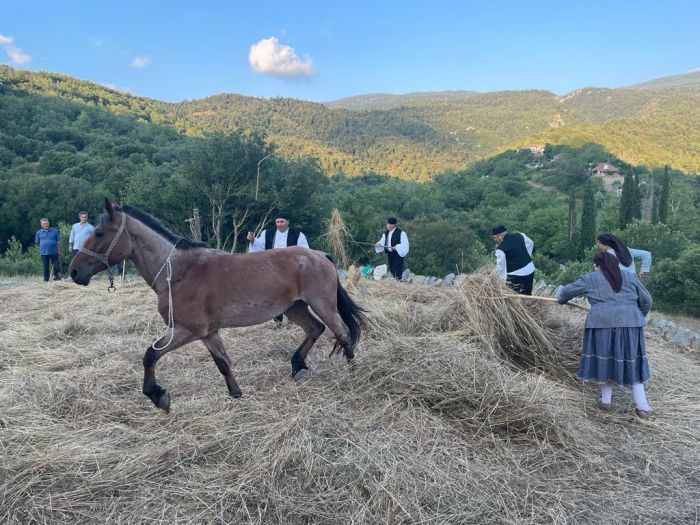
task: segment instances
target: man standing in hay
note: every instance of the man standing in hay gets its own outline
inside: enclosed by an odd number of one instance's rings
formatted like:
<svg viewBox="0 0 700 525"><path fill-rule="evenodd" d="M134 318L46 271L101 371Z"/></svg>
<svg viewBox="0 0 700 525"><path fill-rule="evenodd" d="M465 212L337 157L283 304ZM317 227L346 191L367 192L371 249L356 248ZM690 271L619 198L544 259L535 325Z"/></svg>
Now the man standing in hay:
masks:
<svg viewBox="0 0 700 525"><path fill-rule="evenodd" d="M299 246L309 248L308 242L304 234L299 229L290 228L290 216L288 213L279 211L275 217L275 224L276 228L268 228L262 231L257 239L252 231L248 231L247 239L250 242L248 252L255 252L272 249L277 249L292 246ZM276 327L282 326L283 314L274 318Z"/></svg>
<svg viewBox="0 0 700 525"><path fill-rule="evenodd" d="M394 278L400 280L402 276L404 260L409 250L409 243L406 233L397 227L396 228L397 220L394 216L387 219L386 230L382 235L380 239L375 245L375 249L376 253L387 252L389 270Z"/></svg>
<svg viewBox="0 0 700 525"><path fill-rule="evenodd" d="M495 252L496 258L496 269L499 276L517 293L525 295L532 295L535 267L532 259L533 241L523 233L517 232L509 233L504 225L499 225L492 228L491 233L492 238L498 245Z"/></svg>

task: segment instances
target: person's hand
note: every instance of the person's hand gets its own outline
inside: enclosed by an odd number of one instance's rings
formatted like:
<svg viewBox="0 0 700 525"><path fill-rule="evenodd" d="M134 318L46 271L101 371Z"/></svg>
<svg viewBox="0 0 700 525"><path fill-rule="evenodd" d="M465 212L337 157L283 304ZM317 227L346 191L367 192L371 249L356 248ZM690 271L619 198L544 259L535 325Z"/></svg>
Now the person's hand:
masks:
<svg viewBox="0 0 700 525"><path fill-rule="evenodd" d="M254 233L251 231L250 230L247 234L247 240L249 241L253 241L255 237L254 238Z"/></svg>
<svg viewBox="0 0 700 525"><path fill-rule="evenodd" d="M647 273L648 272L642 272L640 271L638 275L640 279L644 279L646 277Z"/></svg>
<svg viewBox="0 0 700 525"><path fill-rule="evenodd" d="M381 248L382 246L383 245L379 242L376 242L374 246L378 248Z"/></svg>

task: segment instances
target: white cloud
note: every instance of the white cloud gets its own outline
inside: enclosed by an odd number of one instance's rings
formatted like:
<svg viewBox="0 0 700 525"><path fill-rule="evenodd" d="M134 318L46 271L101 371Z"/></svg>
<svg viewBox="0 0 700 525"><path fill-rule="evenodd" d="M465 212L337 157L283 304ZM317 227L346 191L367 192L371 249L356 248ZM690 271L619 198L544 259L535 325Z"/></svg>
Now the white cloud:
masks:
<svg viewBox="0 0 700 525"><path fill-rule="evenodd" d="M24 52L22 49L9 45L5 46L5 50L8 56L9 56L13 63L20 65L30 62L32 59L32 57Z"/></svg>
<svg viewBox="0 0 700 525"><path fill-rule="evenodd" d="M251 46L248 59L249 63L253 70L262 73L291 78L311 77L314 73L313 61L308 57L302 60L297 55L292 47L285 45L280 45L276 37L271 37L267 39L263 39Z"/></svg>
<svg viewBox="0 0 700 525"><path fill-rule="evenodd" d="M136 68L144 68L151 64L151 58L147 56L139 56L134 58L131 65Z"/></svg>
<svg viewBox="0 0 700 525"><path fill-rule="evenodd" d="M19 48L13 45L14 37L0 34L0 45L5 51L7 55L14 64L21 65L31 61L32 57Z"/></svg>

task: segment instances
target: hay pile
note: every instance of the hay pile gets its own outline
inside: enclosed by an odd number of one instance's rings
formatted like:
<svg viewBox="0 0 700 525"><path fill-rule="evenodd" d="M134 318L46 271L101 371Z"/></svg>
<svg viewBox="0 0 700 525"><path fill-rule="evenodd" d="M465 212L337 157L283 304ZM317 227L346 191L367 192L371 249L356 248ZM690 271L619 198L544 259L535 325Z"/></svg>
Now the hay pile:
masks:
<svg viewBox="0 0 700 525"><path fill-rule="evenodd" d="M289 379L289 359L302 338L298 327L273 331L270 324L223 332L244 397L236 402L227 397L224 382L202 344L195 343L166 356L158 365L157 378L173 395L172 414L159 413L141 393L142 357L146 346L162 332L162 321L155 315L155 295L141 283L121 286L116 294L107 294L104 279L84 289L64 282L47 285L32 282L0 287L0 436L0 522L5 523L567 523L693 523L697 515L700 456L698 362L650 339L648 345L653 376L648 397L661 416L650 424L635 420L629 393L615 389L613 401L619 412L606 415L595 410L595 394L574 379L583 313L555 305L483 299L504 292L489 276L475 275L457 290L360 281L356 298L369 312L370 324L357 351L357 365L351 370L342 359L325 359L333 344L325 334L306 360L313 370L311 379L297 383Z"/></svg>

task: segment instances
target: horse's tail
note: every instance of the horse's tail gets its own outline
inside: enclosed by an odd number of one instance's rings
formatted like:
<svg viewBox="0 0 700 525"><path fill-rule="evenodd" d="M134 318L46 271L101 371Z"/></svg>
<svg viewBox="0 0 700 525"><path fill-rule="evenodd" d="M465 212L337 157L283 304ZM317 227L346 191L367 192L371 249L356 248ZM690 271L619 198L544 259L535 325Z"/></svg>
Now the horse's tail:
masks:
<svg viewBox="0 0 700 525"><path fill-rule="evenodd" d="M337 286L337 309L343 321L349 329L350 348L354 348L359 341L362 330L366 325L366 317L364 314L365 310L355 303L338 281Z"/></svg>

